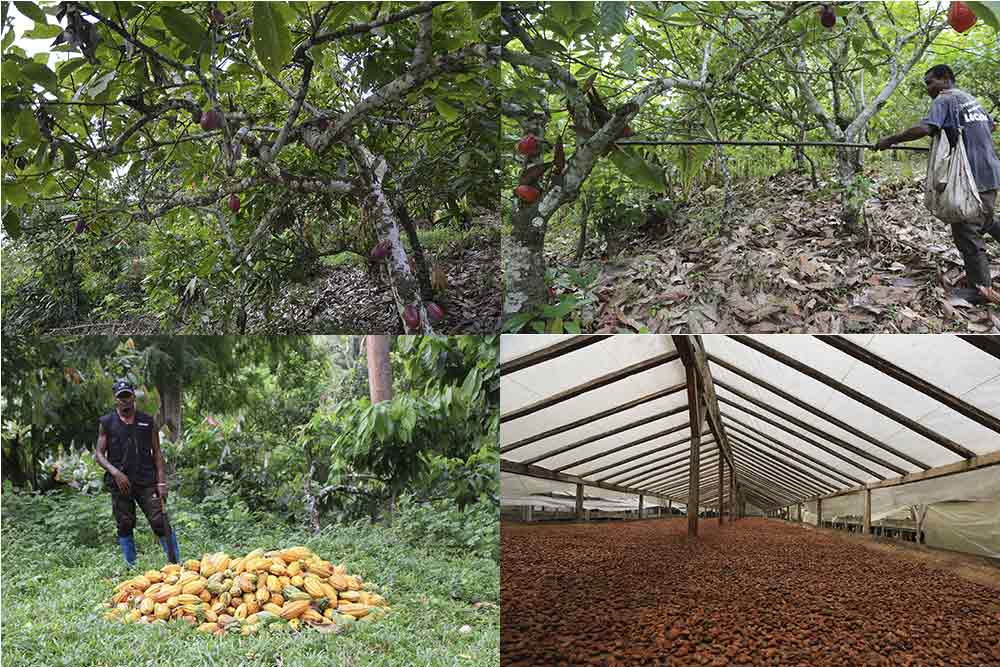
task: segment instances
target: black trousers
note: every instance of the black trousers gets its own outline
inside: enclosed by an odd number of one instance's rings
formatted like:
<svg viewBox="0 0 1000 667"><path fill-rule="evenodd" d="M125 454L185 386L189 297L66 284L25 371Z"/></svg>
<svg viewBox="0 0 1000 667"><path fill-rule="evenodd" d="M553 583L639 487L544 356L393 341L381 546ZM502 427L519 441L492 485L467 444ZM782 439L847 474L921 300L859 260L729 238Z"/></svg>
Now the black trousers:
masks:
<svg viewBox="0 0 1000 667"><path fill-rule="evenodd" d="M985 223L951 223L953 238L968 268L970 259L974 259L981 255L986 258L986 245L982 236L993 223L994 213L997 197L997 190L981 192L980 196L989 214Z"/></svg>
<svg viewBox="0 0 1000 667"><path fill-rule="evenodd" d="M140 506L151 528L158 537L164 537L170 534L170 528L155 485L147 486L139 486L131 484L131 495L124 495L115 487L111 489L113 515L116 522L119 537L131 537L136 523L136 504Z"/></svg>

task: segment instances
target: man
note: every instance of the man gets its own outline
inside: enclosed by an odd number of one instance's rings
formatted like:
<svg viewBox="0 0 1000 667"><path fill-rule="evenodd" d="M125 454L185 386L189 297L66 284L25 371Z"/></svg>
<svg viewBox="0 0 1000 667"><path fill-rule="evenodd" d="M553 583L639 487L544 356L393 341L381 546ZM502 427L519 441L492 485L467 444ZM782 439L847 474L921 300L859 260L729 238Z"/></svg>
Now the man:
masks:
<svg viewBox="0 0 1000 667"><path fill-rule="evenodd" d="M117 409L101 417L96 453L97 462L106 470L105 483L112 495L113 512L117 525L119 543L127 565L133 566L137 557L133 533L136 521L136 503L141 507L151 527L158 537L170 562L177 563L180 557L176 536L169 525L164 510L164 504L168 493L158 432L151 416L135 410L135 394L133 384L119 378L112 386Z"/></svg>
<svg viewBox="0 0 1000 667"><path fill-rule="evenodd" d="M1000 242L1000 222L994 214L998 190L1000 186L1000 162L995 151L991 135L996 125L974 97L955 87L955 74L948 65L939 64L929 69L925 75L924 80L928 95L934 100L929 113L921 122L901 133L879 139L875 150L884 150L895 144L915 140L943 130L954 144L958 126L962 126L965 147L975 182L986 211L985 219L951 224L954 240L963 258L969 287L956 290L954 294L974 304L984 303L984 299L978 288L991 286L991 276L983 238L986 233Z"/></svg>

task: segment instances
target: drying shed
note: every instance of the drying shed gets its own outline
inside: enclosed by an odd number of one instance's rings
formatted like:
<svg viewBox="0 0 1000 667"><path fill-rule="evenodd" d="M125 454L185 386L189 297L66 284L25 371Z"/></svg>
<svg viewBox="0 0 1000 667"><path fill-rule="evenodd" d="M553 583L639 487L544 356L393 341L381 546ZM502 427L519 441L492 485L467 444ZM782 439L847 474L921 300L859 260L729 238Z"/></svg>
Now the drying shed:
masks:
<svg viewBox="0 0 1000 667"><path fill-rule="evenodd" d="M503 654L505 664L655 663L670 655L676 664L847 664L885 653L883 645L854 646L832 631L814 647L809 635L842 623L869 623L879 631L892 626L891 649L918 664L935 664L936 638L911 636L906 628L934 616L964 635L943 650L962 652L963 664L1000 664L1000 456L1000 341L997 337L930 335L535 336L501 337L501 465L503 597ZM976 579L914 568L914 557L973 569ZM593 509L611 502L630 509L617 521L592 521ZM586 620L598 609L631 618L626 628ZM891 603L870 592L872 587L903 587ZM761 613L762 599L771 599L788 614ZM964 611L953 615L948 602L929 602L936 590ZM547 623L531 610L540 606L560 620ZM577 521L555 525L545 519L569 516ZM629 593L604 581L627 582Z"/></svg>

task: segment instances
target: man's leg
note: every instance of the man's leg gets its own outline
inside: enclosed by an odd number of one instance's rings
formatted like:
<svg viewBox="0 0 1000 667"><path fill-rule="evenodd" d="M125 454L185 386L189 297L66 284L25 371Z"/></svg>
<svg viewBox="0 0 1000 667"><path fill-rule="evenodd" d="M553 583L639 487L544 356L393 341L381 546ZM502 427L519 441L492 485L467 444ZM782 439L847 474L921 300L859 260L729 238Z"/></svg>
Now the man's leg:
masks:
<svg viewBox="0 0 1000 667"><path fill-rule="evenodd" d="M113 515L117 525L118 541L126 562L131 568L135 563L137 554L133 536L133 532L136 519L135 506L132 496L123 495L116 489L111 490Z"/></svg>
<svg viewBox="0 0 1000 667"><path fill-rule="evenodd" d="M162 503L154 485L137 490L137 498L152 529L157 536L169 560L175 563L179 561L179 552L176 548L176 541L163 510Z"/></svg>
<svg viewBox="0 0 1000 667"><path fill-rule="evenodd" d="M1000 242L1000 217L995 212L998 190L994 189L989 191L979 193L982 201L987 212L987 221L983 228L983 233L992 236L996 241Z"/></svg>

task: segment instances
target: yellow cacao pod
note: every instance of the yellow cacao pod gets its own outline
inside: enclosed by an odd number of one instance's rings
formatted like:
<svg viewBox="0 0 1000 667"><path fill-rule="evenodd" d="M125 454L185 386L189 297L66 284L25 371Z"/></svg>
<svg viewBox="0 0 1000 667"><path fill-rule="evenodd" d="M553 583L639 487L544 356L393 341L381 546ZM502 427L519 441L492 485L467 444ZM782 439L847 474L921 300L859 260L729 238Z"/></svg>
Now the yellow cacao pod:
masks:
<svg viewBox="0 0 1000 667"><path fill-rule="evenodd" d="M245 559L249 560L261 557L265 551L262 549L256 549L250 552L251 553L246 554Z"/></svg>
<svg viewBox="0 0 1000 667"><path fill-rule="evenodd" d="M211 605L210 609L213 613L217 614L221 614L225 609L226 605L217 601Z"/></svg>
<svg viewBox="0 0 1000 667"><path fill-rule="evenodd" d="M266 588L260 588L256 593L256 599L258 603L262 604L270 600L271 592Z"/></svg>
<svg viewBox="0 0 1000 667"><path fill-rule="evenodd" d="M199 580L192 581L182 586L182 593L186 594L197 595L204 591L206 586L203 580L199 579Z"/></svg>
<svg viewBox="0 0 1000 667"><path fill-rule="evenodd" d="M351 590L361 590L363 586L363 583L359 576L347 576L348 588Z"/></svg>
<svg viewBox="0 0 1000 667"><path fill-rule="evenodd" d="M278 577L272 574L267 577L267 581L266 588L270 591L276 593L281 592L282 588Z"/></svg>
<svg viewBox="0 0 1000 667"><path fill-rule="evenodd" d="M280 616L282 609L280 605L268 602L264 604L262 608L264 610L276 615L276 616Z"/></svg>
<svg viewBox="0 0 1000 667"><path fill-rule="evenodd" d="M243 573L245 570L245 558L239 558L232 561L229 568L233 573L237 575Z"/></svg>
<svg viewBox="0 0 1000 667"><path fill-rule="evenodd" d="M161 603L166 601L171 597L181 594L181 587L176 585L167 586L157 591L153 598L155 603Z"/></svg>
<svg viewBox="0 0 1000 667"><path fill-rule="evenodd" d="M355 618L362 618L370 613L370 609L367 605L352 603L344 603L338 605L337 609L338 613L346 614L354 617Z"/></svg>
<svg viewBox="0 0 1000 667"><path fill-rule="evenodd" d="M337 591L342 591L346 590L350 587L346 575L334 573L328 580L330 585L334 587Z"/></svg>
<svg viewBox="0 0 1000 667"><path fill-rule="evenodd" d="M146 572L142 575L151 582L154 583L162 582L163 580L164 574L159 571L155 570L150 570Z"/></svg>
<svg viewBox="0 0 1000 667"><path fill-rule="evenodd" d="M299 631L301 627L301 621L297 618L293 618L295 619L290 620L288 624L291 629L295 631Z"/></svg>
<svg viewBox="0 0 1000 667"><path fill-rule="evenodd" d="M304 611L310 607L310 602L306 600L297 600L293 601L287 602L281 610L280 617L285 620L294 619L300 616Z"/></svg>
<svg viewBox="0 0 1000 667"><path fill-rule="evenodd" d="M244 620L247 615L247 606L244 602L237 607L233 616L238 620Z"/></svg>
<svg viewBox="0 0 1000 667"><path fill-rule="evenodd" d="M141 612L141 614L146 615L153 613L155 610L155 603L152 598L146 597L141 604L139 608Z"/></svg>
<svg viewBox="0 0 1000 667"><path fill-rule="evenodd" d="M220 594L218 599L220 604L224 606L228 606L232 599L232 595L228 592L224 592Z"/></svg>
<svg viewBox="0 0 1000 667"><path fill-rule="evenodd" d="M290 582L292 586L299 588L303 587L304 581L303 576L295 575L291 577Z"/></svg>
<svg viewBox="0 0 1000 667"><path fill-rule="evenodd" d="M344 591L339 593L339 598L346 600L349 602L358 602L361 597L361 593L357 591Z"/></svg>
<svg viewBox="0 0 1000 667"><path fill-rule="evenodd" d="M314 598L324 597L324 593L322 587L318 578L313 576L307 576L304 580L304 586L306 591Z"/></svg>
<svg viewBox="0 0 1000 667"><path fill-rule="evenodd" d="M179 603L183 605L186 604L197 604L201 602L200 598L196 595L184 593L177 596Z"/></svg>
<svg viewBox="0 0 1000 667"><path fill-rule="evenodd" d="M200 575L207 577L215 573L217 570L209 555L204 555L200 563L199 569Z"/></svg>
<svg viewBox="0 0 1000 667"><path fill-rule="evenodd" d="M241 574L237 580L238 585L243 592L251 592L255 591L256 586L256 582L251 580L248 575L244 573L245 574Z"/></svg>
<svg viewBox="0 0 1000 667"><path fill-rule="evenodd" d="M309 565L309 572L323 578L327 578L334 574L333 570L326 562L324 562Z"/></svg>
<svg viewBox="0 0 1000 667"><path fill-rule="evenodd" d="M256 613L260 611L260 605L255 599L247 603L247 611L248 615Z"/></svg>
<svg viewBox="0 0 1000 667"><path fill-rule="evenodd" d="M184 562L184 569L198 573L200 570L200 561L191 559Z"/></svg>
<svg viewBox="0 0 1000 667"><path fill-rule="evenodd" d="M286 570L287 576L293 577L302 573L301 561L294 561L287 566Z"/></svg>
<svg viewBox="0 0 1000 667"><path fill-rule="evenodd" d="M179 564L168 564L163 567L162 570L164 576L179 573L183 567Z"/></svg>
<svg viewBox="0 0 1000 667"><path fill-rule="evenodd" d="M282 589L287 586L291 585L291 579L288 575L284 575L278 577L279 584Z"/></svg>
<svg viewBox="0 0 1000 667"><path fill-rule="evenodd" d="M199 595L199 598L204 602L210 602L213 597L211 593L207 590L203 590Z"/></svg>
<svg viewBox="0 0 1000 667"><path fill-rule="evenodd" d="M171 596L166 602L167 606L171 609L176 609L180 604L180 600L179 602L178 596Z"/></svg>
<svg viewBox="0 0 1000 667"><path fill-rule="evenodd" d="M242 602L248 604L256 599L255 593L244 593L242 596Z"/></svg>
<svg viewBox="0 0 1000 667"><path fill-rule="evenodd" d="M270 598L270 602L281 607L285 601L284 596L278 593L274 593Z"/></svg>
<svg viewBox="0 0 1000 667"><path fill-rule="evenodd" d="M140 576L131 580L130 584L135 590L143 591L150 587L152 582L144 576Z"/></svg>
<svg viewBox="0 0 1000 667"><path fill-rule="evenodd" d="M198 626L197 630L200 632L205 632L214 633L218 628L218 624L215 622L206 622Z"/></svg>
<svg viewBox="0 0 1000 667"><path fill-rule="evenodd" d="M204 620L207 622L213 622L213 623L218 621L218 615L214 610L209 609L204 611Z"/></svg>
<svg viewBox="0 0 1000 667"><path fill-rule="evenodd" d="M300 617L303 621L316 622L322 622L325 620L322 614L314 609L310 608L304 611Z"/></svg>
<svg viewBox="0 0 1000 667"><path fill-rule="evenodd" d="M309 557L313 554L308 548L300 546L285 549L280 552L280 557L286 564L290 564L295 561Z"/></svg>
<svg viewBox="0 0 1000 667"><path fill-rule="evenodd" d="M328 606L325 610L323 614L325 618L332 620L336 612L335 610L335 606Z"/></svg>
<svg viewBox="0 0 1000 667"><path fill-rule="evenodd" d="M184 586L191 582L200 580L200 575L196 572L187 570L181 574L177 582L177 585Z"/></svg>
<svg viewBox="0 0 1000 667"><path fill-rule="evenodd" d="M161 619L166 619L170 614L170 608L165 604L155 604L154 610L154 614L156 618Z"/></svg>
<svg viewBox="0 0 1000 667"><path fill-rule="evenodd" d="M325 582L321 582L321 586L323 591L323 596L330 600L336 600L338 596L338 591L329 584Z"/></svg>

